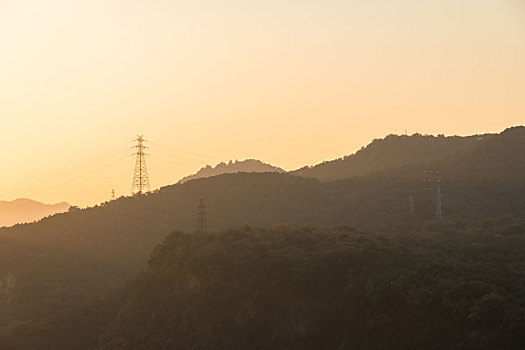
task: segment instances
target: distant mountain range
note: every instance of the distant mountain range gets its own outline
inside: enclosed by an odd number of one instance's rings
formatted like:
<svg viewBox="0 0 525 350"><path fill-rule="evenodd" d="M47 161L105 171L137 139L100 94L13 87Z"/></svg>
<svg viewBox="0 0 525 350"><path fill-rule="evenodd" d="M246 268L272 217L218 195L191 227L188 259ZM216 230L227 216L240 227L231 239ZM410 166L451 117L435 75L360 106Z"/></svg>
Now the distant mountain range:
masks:
<svg viewBox="0 0 525 350"><path fill-rule="evenodd" d="M486 219L504 216L525 218L525 127L515 127L498 134L462 137L424 136L390 136L373 142L362 150L351 156L294 172L287 173L258 161L231 162L199 173L210 177L183 181L140 196L124 197L95 207L55 216L33 225L26 225L0 230L0 235L7 235L32 242L84 253L120 264L140 268L155 246L174 228L191 233L196 227L195 211L199 198L205 198L210 230L251 225L264 227L279 223L322 226L347 225L363 229L392 231L409 227L413 221L408 215L408 202L411 195L415 202L415 218L420 221L433 219L435 194L426 189L427 171L440 171L444 218L459 217L470 220ZM252 163L275 171L271 172L224 174L212 176L213 170L218 173L225 169L249 169L244 165ZM112 236L111 245L106 241Z"/></svg>
<svg viewBox="0 0 525 350"><path fill-rule="evenodd" d="M462 136L426 135L417 134L411 135L389 135L384 138L375 140L352 155L287 172L280 168L255 159L237 161L222 162L213 167L209 165L202 168L195 174L184 177L177 184L183 184L192 180L215 177L223 174L246 173L279 173L317 179L322 182L386 175L417 181L425 181L426 173L439 171L441 179L465 179L485 181L519 181L525 172L525 127L520 126L507 129L499 134L485 134L460 137ZM64 202L50 205L27 199L18 199L12 202L0 201L0 226L11 226L18 223L27 223L39 220L44 217L67 211L70 205Z"/></svg>
<svg viewBox="0 0 525 350"><path fill-rule="evenodd" d="M51 205L28 199L21 199L23 198L12 201L0 201L0 227L5 226L11 226L20 223L27 223L40 220L45 217L59 213L66 212L70 206L67 202L63 202Z"/></svg>
<svg viewBox="0 0 525 350"><path fill-rule="evenodd" d="M178 182L181 183L200 178L204 178L223 174L244 172L248 173L252 173L275 172L282 173L286 172L282 169L255 159L248 159L246 160L233 162L231 160L227 163L222 162L213 167L209 165L202 168L195 174L185 177Z"/></svg>
<svg viewBox="0 0 525 350"><path fill-rule="evenodd" d="M0 229L0 349L59 349L54 343L43 347L41 334L54 342L64 335L43 332L48 326L58 331L62 329L47 320L65 318L71 310L79 310L108 290L121 287L123 282L144 268L153 251L172 231L195 233L197 226L196 210L200 197L205 199L207 225L209 232L244 227L242 232L230 231L232 236L247 239L240 245L230 240L224 245L242 248L243 255L230 259L219 245L216 255L210 255L208 250L197 250L196 258L214 257L198 266L203 272L225 263L224 273L229 271L227 265L231 260L240 266L257 254L263 257L269 256L267 243L251 247L250 228L278 228L283 224L310 227L335 227L337 232L324 235L320 242L330 238L344 239L346 232L361 231L388 236L411 232L422 237L453 237L466 227L481 225L486 231L498 226L497 239L525 231L525 127L513 127L500 133L460 137L418 135L392 135L376 140L353 155L287 173L258 161L233 162L198 172L202 178L187 179L153 192L122 198L90 208L71 211L29 224ZM157 256L167 256L166 262L187 267L181 257L189 251L168 244L155 250ZM293 228L285 240L308 252L315 248L316 234L312 232L298 240ZM439 177L442 197L443 221L436 223L436 183L425 183L428 177ZM189 298L199 285L190 273L186 282L178 280ZM100 314L85 315L80 329L88 330L99 323ZM150 304L160 309L167 305L195 305L184 300L173 302L172 294L167 294L166 303ZM119 338L120 326L129 335L133 327L123 323L109 332L111 341ZM175 281L171 277L164 279L164 270L155 267L155 284L165 286L164 281ZM294 249L279 248L272 254L306 258ZM487 246L483 249L473 246L477 255L484 256L496 250ZM380 251L368 251L367 259L381 261ZM149 280L141 280L144 294L149 295ZM144 312L139 302L136 315L157 315L149 311ZM262 271L280 271L282 264L277 263ZM85 337L94 341L100 336L87 332ZM355 280L355 273L345 269L341 273L351 273L348 281ZM504 274L512 277L511 271L522 271L521 267L514 267ZM209 270L210 281L217 281L216 274ZM15 347L10 341L31 342ZM414 202L414 212L409 212L409 198ZM211 236L203 241L212 243L219 240ZM366 244L366 237L360 237L358 244ZM173 337L162 329L158 335ZM1 219L5 218L6 210L0 208ZM255 281L250 274L245 281ZM23 221L37 220L24 216ZM267 171L252 173L264 167ZM105 306L101 310L113 312ZM149 325L157 327L153 320ZM70 205L64 204L63 211Z"/></svg>

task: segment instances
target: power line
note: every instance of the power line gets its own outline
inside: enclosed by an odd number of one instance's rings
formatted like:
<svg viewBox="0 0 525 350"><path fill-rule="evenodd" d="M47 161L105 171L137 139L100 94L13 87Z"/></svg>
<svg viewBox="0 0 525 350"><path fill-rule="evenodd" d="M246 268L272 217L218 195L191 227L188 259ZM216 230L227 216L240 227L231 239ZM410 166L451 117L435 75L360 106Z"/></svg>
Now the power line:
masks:
<svg viewBox="0 0 525 350"><path fill-rule="evenodd" d="M94 172L100 169L115 165L116 163L129 158L117 155L128 146L122 145L116 147L111 151L103 155L98 155L92 158L86 160L82 160L76 164L66 166L59 168L56 172L51 174L46 177L40 177L36 181L27 183L22 186L16 187L2 193L3 197L15 194L26 196L32 196L45 192L54 191L58 188L63 188L64 184L74 181L78 181L86 176L91 177ZM91 164L97 164L96 168L90 167Z"/></svg>
<svg viewBox="0 0 525 350"><path fill-rule="evenodd" d="M53 193L57 191L62 191L68 188L74 187L78 187L80 185L85 185L86 181L93 180L97 176L103 174L107 174L108 170L107 167L114 167L119 164L129 162L129 158L126 157L118 161L109 163L90 170L86 172L82 172L77 176L71 177L67 177L57 182L47 184L33 190L29 186L30 192L29 192L31 197L45 195L49 193Z"/></svg>
<svg viewBox="0 0 525 350"><path fill-rule="evenodd" d="M137 144L134 148L136 148L137 152L133 154L136 155L136 161L133 178L132 185L132 194L141 194L145 189L149 190L150 188L149 180L148 175L145 158L147 154L144 152L147 147L143 144L146 140L140 134L136 140Z"/></svg>

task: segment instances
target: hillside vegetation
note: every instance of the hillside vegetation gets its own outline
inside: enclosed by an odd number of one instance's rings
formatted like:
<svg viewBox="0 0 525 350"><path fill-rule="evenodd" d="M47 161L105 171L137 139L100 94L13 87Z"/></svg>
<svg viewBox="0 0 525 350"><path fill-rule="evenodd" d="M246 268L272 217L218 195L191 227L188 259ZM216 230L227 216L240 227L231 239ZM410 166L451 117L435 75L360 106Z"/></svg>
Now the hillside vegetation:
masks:
<svg viewBox="0 0 525 350"><path fill-rule="evenodd" d="M277 223L324 226L345 225L373 231L394 232L405 230L432 220L435 212L435 193L431 190L426 190L423 181L385 176L378 176L327 183L285 174L249 174L241 173L196 180L179 185L168 186L155 193L116 200L93 208L57 215L32 225L18 225L8 229L0 229L0 235L73 252L84 257L139 269L143 266L151 250L174 228L190 232L195 230L198 199L205 197L208 215L208 224L211 229L221 229L246 225L267 226ZM482 220L504 216L525 217L525 182L488 182L451 180L442 184L443 208L446 221L467 220ZM412 218L407 210L410 195L414 198L416 214Z"/></svg>
<svg viewBox="0 0 525 350"><path fill-rule="evenodd" d="M86 307L108 293L128 279L135 272L126 267L111 265L54 248L33 244L0 236L0 349L19 349L23 350L34 349L53 349L64 322L76 310Z"/></svg>
<svg viewBox="0 0 525 350"><path fill-rule="evenodd" d="M268 226L277 223L326 226L347 225L369 230L390 232L405 229L434 218L435 184L425 182L429 176L423 169L440 170L439 183L443 196L443 208L445 220L480 220L504 216L525 217L525 128L519 127L478 140L474 137L460 138L444 138L441 144L440 137L398 136L377 141L377 145L402 142L406 138L410 140L412 153L420 155L424 149L438 148L440 144L447 145L441 153L450 155L446 163L437 161L420 169L401 167L373 175L352 177L336 181L328 182L281 173L247 173L225 174L164 187L155 192L131 197L125 197L90 208L57 215L33 224L0 229L0 235L58 248L112 263L141 268L152 248L175 228L189 232L197 227L195 215L199 198L204 198L210 227L216 229L247 225ZM394 149L399 157L405 157L407 153L393 146L384 146L387 157L381 153L374 159L374 163L383 163L383 158L392 160ZM408 216L408 202L411 195L415 200L415 217ZM455 154L465 143L469 144L467 152ZM376 153L374 142L363 152ZM416 155L411 162L415 164L425 157ZM428 142L425 147L418 144Z"/></svg>
<svg viewBox="0 0 525 350"><path fill-rule="evenodd" d="M311 167L305 167L292 172L297 175L316 178L322 181L330 181L363 176L388 173L410 177L425 170L440 171L451 177L461 177L491 180L512 179L523 179L518 177L525 172L525 128L521 126L507 129L500 134L488 134L463 137L457 136L451 137L415 134L411 136L401 135L390 135L382 139L376 139L370 144L354 154L343 158L330 161Z"/></svg>
<svg viewBox="0 0 525 350"><path fill-rule="evenodd" d="M269 229L254 229L249 227L210 234L172 234L154 252L147 271L141 273L125 291L114 312L96 320L103 323L97 338L85 346L95 349L352 349L517 349L525 347L525 226L516 225L511 229L501 229L495 222L481 226L468 226L390 236L363 234L346 227L323 229L280 226ZM73 335L77 330L74 325L67 331Z"/></svg>
<svg viewBox="0 0 525 350"><path fill-rule="evenodd" d="M476 263L489 264L486 260L461 261L454 255L449 256L449 245L458 245L457 254L478 245L490 256L497 258L487 268L495 272L489 277L501 280L489 282L502 288L503 279L513 276L515 266L491 254L492 246L501 255L509 254L508 258L522 257L508 242L519 248L525 212L525 128L517 127L499 134L480 137L453 138L418 136L395 136L370 144L359 159L362 172L332 181L283 173L234 173L193 180L165 187L151 193L122 198L90 208L55 215L35 223L0 229L0 314L0 348L17 349L39 349L33 344L50 344L39 348L56 349L56 335L74 334L88 346L110 346L128 326L120 329L113 320L101 343L93 343L104 331L100 318L115 316L111 305L118 309L120 296L107 305L103 300L110 290L120 289L125 295L135 293L136 285L125 289L124 283L145 267L152 250L173 230L185 232L184 239L192 243L191 233L195 231L198 200L204 197L210 231L247 226L269 228L278 223L305 227L347 227L345 232L354 238L353 226L383 249L398 249L400 242L389 240L409 234L416 240L409 253L439 260L440 253L446 262L453 279L456 273L452 266L458 262L460 276L474 280L483 271L471 270ZM454 334L450 344L467 344L471 336L482 345L483 341L476 333L481 330L469 324L463 335ZM436 184L442 189L443 222L435 223ZM382 152L377 153L378 161L372 155L376 146L388 153L386 169L375 171L370 164L381 164ZM265 233L275 240L281 231L259 229L251 239L258 242ZM315 234L326 239L340 236L337 229L318 229ZM443 250L427 250L427 240L444 240ZM276 250L296 249L292 238L287 248L286 240L276 241ZM428 163L421 161L432 148L440 157ZM205 254L208 248L196 240L194 254ZM296 236L308 247L310 228L298 229L309 234ZM322 276L313 269L311 277L305 272L304 278L314 281ZM285 270L295 263L286 258L280 268ZM220 241L229 234L224 233L206 238ZM327 339L334 345L349 335ZM414 216L409 213L409 197L414 201ZM409 158L402 149L413 142L422 144L409 146ZM337 240L343 251L352 244ZM258 245L246 249L257 257ZM68 332L62 329L69 324L77 330ZM320 252L331 254L319 241ZM382 277L382 269L368 271ZM395 245L383 247L382 238ZM439 171L439 175L426 173L428 169ZM441 182L426 182L432 176ZM163 339L158 339L159 344L172 344ZM301 341L316 343L308 336ZM319 169L331 169L328 162ZM273 324L266 317L261 324ZM93 302L102 308L87 307ZM507 298L510 294L503 290L500 294ZM155 266L149 266L150 273L155 273ZM297 287L306 280L295 280ZM255 279L258 272L249 268ZM265 274L260 281L270 281ZM216 344L212 338L205 345ZM251 235L245 229L241 235ZM430 310L422 308L421 315ZM400 142L404 147L393 147ZM512 335L513 345L517 338Z"/></svg>

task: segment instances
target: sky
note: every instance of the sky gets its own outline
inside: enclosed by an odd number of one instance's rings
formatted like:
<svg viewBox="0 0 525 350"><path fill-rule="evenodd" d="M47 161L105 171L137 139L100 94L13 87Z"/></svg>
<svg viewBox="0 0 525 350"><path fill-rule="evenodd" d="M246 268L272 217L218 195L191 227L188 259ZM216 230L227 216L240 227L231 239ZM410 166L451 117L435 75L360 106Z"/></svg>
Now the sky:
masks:
<svg viewBox="0 0 525 350"><path fill-rule="evenodd" d="M525 2L521 0L179 0L0 0L0 122L1 138L0 199L30 198L50 203L65 201L80 206L94 205L109 199L112 188L119 195L130 194L134 163L133 141L139 133L148 140L148 167L152 189L172 183L206 165L229 160L255 158L289 170L351 154L374 139L391 133L465 135L501 131L508 127L525 123Z"/></svg>

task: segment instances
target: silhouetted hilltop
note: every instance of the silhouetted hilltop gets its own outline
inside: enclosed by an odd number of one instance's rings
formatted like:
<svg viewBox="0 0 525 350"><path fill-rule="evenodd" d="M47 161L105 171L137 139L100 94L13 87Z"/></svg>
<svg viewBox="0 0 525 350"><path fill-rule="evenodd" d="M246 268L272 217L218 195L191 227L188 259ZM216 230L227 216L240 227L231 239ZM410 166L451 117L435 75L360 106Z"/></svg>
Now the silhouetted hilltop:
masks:
<svg viewBox="0 0 525 350"><path fill-rule="evenodd" d="M467 179L471 180L476 179L488 181L524 181L525 177L525 127L519 126L507 129L500 134L485 138L473 149L460 155L446 163L442 167L451 177Z"/></svg>
<svg viewBox="0 0 525 350"><path fill-rule="evenodd" d="M305 167L292 172L297 175L316 178L322 181L329 181L347 178L383 173L389 171L397 171L402 168L433 169L452 159L469 153L478 148L496 135L490 134L463 137L457 136L446 137L442 135L438 136L415 134L410 136L402 135L390 135L382 139L377 139L354 154L346 157L326 162L310 167Z"/></svg>
<svg viewBox="0 0 525 350"><path fill-rule="evenodd" d="M71 205L65 202L51 205L28 199L21 199L23 198L12 201L0 201L0 227L5 226L11 226L16 224L37 221L44 217L67 211Z"/></svg>
<svg viewBox="0 0 525 350"><path fill-rule="evenodd" d="M209 228L216 229L247 225L267 226L277 223L304 225L348 225L371 230L395 230L406 226L412 219L408 217L408 199L412 195L415 205L415 220L424 221L433 219L435 195L422 180L426 176L423 169L441 169L441 185L445 218L462 218L470 220L488 219L506 215L513 217L525 217L525 161L524 153L525 127L511 128L498 135L474 136L470 137L392 136L376 142L349 158L320 165L319 170L333 170L346 163L362 164L362 175L369 171L375 175L353 177L333 182L325 182L284 173L236 173L198 179L165 187L155 192L108 202L92 208L56 215L36 223L0 229L0 234L40 244L45 244L117 264L139 267L145 262L151 249L175 228L191 232L197 227L195 214L199 198L204 198L207 209ZM379 171L381 160L389 161L390 166L406 164L395 169ZM441 154L433 161L427 159L428 154ZM396 161L391 161L397 153L401 157Z"/></svg>
<svg viewBox="0 0 525 350"><path fill-rule="evenodd" d="M208 221L210 228L226 228L232 226L251 224L264 226L280 222L300 222L306 219L311 220L324 202L325 190L317 180L298 177L282 173L236 173L204 178L164 187L157 191L131 197L125 197L90 208L73 211L53 216L34 224L16 225L12 227L0 229L0 236L5 235L18 239L59 248L113 263L140 268L146 261L151 249L176 227L190 232L195 230L197 226L196 212L199 198L204 198L208 214Z"/></svg>
<svg viewBox="0 0 525 350"><path fill-rule="evenodd" d="M185 177L178 182L183 183L188 181L195 179L208 177L215 176L228 173L233 173L244 172L248 173L261 172L276 172L280 173L284 172L284 170L266 163L261 162L260 160L252 159L245 160L232 162L231 160L227 163L222 162L213 167L209 165L200 169L196 174Z"/></svg>

